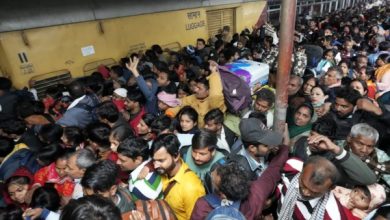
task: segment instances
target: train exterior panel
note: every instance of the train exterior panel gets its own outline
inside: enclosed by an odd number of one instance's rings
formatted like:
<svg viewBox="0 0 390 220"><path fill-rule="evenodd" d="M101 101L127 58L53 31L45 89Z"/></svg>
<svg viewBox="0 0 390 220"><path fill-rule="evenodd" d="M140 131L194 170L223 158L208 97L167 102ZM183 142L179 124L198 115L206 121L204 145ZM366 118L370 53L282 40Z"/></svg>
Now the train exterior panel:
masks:
<svg viewBox="0 0 390 220"><path fill-rule="evenodd" d="M28 84L29 79L34 79L38 81L62 75L66 78L71 73L72 77L79 77L89 73L95 69L98 64L103 63L109 65L132 52L148 49L152 44L160 44L164 48L178 49L183 46L190 44L194 45L199 37L208 39L212 29L216 29L218 25L222 26L226 19L233 19L232 31L240 31L245 28L251 28L257 21L261 12L266 5L266 1L255 1L236 4L227 4L209 7L203 7L115 18L68 24L0 33L0 73L9 77L13 80L15 87L20 88ZM217 16L220 12L220 24L208 22L207 16ZM229 10L232 14L224 17L223 10Z"/></svg>

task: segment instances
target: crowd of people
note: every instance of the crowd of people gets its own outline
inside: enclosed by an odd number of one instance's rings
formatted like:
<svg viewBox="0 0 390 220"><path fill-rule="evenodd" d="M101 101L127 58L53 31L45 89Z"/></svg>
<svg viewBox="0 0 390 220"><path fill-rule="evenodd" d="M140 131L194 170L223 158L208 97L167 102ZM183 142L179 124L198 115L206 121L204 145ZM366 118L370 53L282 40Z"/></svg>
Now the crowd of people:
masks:
<svg viewBox="0 0 390 220"><path fill-rule="evenodd" d="M10 78L0 77L0 219L147 219L159 212L157 219L199 220L204 219L390 219L390 207L387 201L390 189L390 9L384 5L367 9L362 4L318 18L297 16L292 66L288 86L288 107L284 134L273 131L277 58L284 53L278 46L278 28L269 24L232 34L228 26L207 42L200 38L196 40L196 46L188 46L177 52L165 50L155 44L148 50L122 58L120 64L111 67L101 66L92 75L74 80L65 85L59 84L47 89L43 97L39 99L33 86L23 90L14 90ZM270 70L267 84L252 86L251 103L238 111L231 109L221 74L223 67L240 59L251 60L268 64Z"/></svg>

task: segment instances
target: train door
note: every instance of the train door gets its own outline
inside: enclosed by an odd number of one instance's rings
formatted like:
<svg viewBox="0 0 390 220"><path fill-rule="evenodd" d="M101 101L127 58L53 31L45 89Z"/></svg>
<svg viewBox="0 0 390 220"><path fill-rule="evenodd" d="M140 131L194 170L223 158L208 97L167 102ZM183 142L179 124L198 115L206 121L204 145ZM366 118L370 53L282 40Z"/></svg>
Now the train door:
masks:
<svg viewBox="0 0 390 220"><path fill-rule="evenodd" d="M208 32L209 36L209 37L213 37L221 31L224 26L229 26L230 28L230 33L235 33L235 9L233 8L226 8L228 9L215 10L207 11L206 15L207 15Z"/></svg>

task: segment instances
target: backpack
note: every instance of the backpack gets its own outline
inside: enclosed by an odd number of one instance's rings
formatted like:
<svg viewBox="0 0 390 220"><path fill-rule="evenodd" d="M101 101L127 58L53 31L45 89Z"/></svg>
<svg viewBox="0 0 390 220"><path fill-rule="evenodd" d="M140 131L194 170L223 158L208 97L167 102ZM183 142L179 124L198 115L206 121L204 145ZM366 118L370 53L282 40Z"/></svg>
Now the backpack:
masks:
<svg viewBox="0 0 390 220"><path fill-rule="evenodd" d="M222 205L221 204L221 199L217 196L214 194L209 194L205 196L206 201L214 208L208 215L207 214L206 220L236 220L243 220L247 219L245 217L239 210L240 205L240 201L236 201L232 203L234 204L224 206Z"/></svg>
<svg viewBox="0 0 390 220"><path fill-rule="evenodd" d="M84 110L88 112L91 116L92 121L94 122L99 120L99 118L96 112L96 110L98 106L100 101L96 95L89 95L89 96L93 101L93 106L89 105L85 103L80 103L76 104L74 108L79 108Z"/></svg>
<svg viewBox="0 0 390 220"><path fill-rule="evenodd" d="M251 90L248 84L240 77L226 68L220 66L219 69L220 77L222 82L224 99L225 99L225 103L229 112L238 116L243 110L251 105Z"/></svg>
<svg viewBox="0 0 390 220"><path fill-rule="evenodd" d="M135 210L140 212L143 213L144 217L143 219L150 220L177 220L177 219L173 211L169 205L165 200L161 199L156 199L158 200L138 200L134 202L135 206ZM129 211L131 212L126 212L122 214L122 220L127 220L131 219L132 213L133 212ZM128 201L129 202L133 203L131 197L126 193L125 192L125 197ZM118 188L118 189L123 190L123 189Z"/></svg>

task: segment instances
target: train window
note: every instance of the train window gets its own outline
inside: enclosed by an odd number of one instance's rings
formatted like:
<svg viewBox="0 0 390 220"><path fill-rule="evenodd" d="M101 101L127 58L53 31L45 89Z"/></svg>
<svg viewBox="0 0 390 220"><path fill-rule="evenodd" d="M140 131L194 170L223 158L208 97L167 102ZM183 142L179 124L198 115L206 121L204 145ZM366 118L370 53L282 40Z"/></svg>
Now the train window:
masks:
<svg viewBox="0 0 390 220"><path fill-rule="evenodd" d="M37 91L37 94L39 98L43 98L44 94L48 88L52 87L59 84L65 84L71 81L72 77L72 76L69 70L58 70L60 71L56 71L38 75L31 78L31 80L35 81L34 87Z"/></svg>
<svg viewBox="0 0 390 220"><path fill-rule="evenodd" d="M225 26L229 26L230 28L230 33L234 33L235 31L235 9L233 8L229 8L227 9L217 10L207 11L207 16L208 32L210 37L214 37Z"/></svg>
<svg viewBox="0 0 390 220"><path fill-rule="evenodd" d="M89 75L96 71L100 65L104 65L108 67L110 67L117 64L117 62L112 58L109 58L105 59L99 60L85 64L83 68L84 75Z"/></svg>

